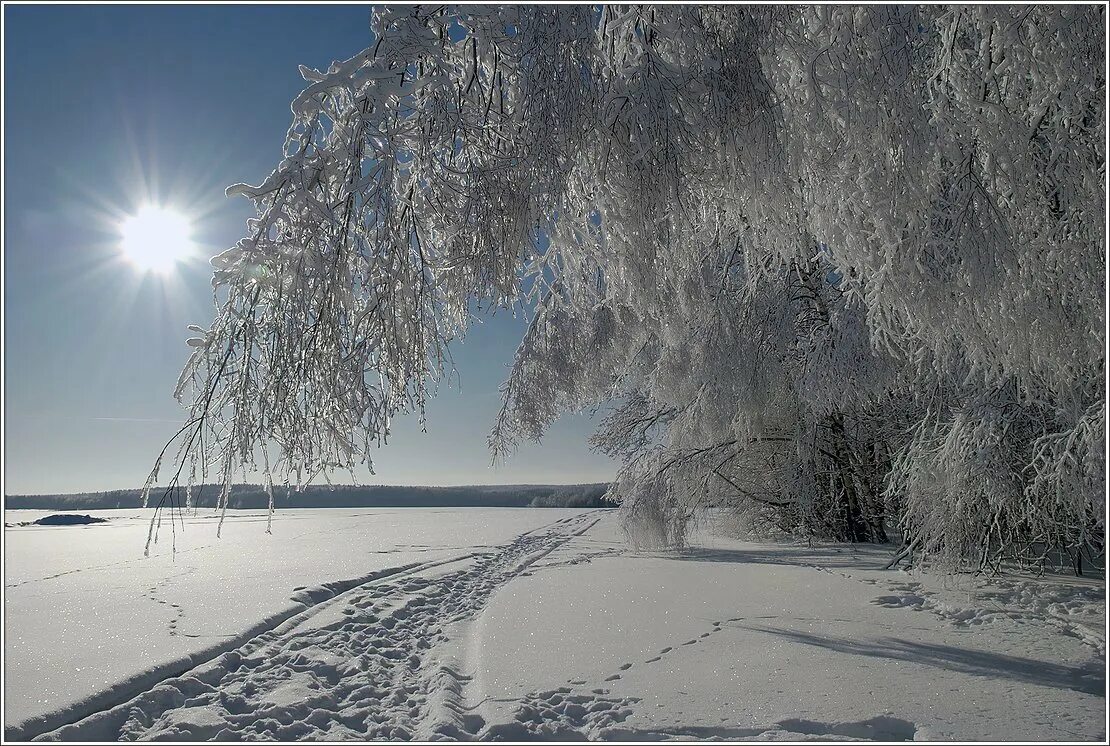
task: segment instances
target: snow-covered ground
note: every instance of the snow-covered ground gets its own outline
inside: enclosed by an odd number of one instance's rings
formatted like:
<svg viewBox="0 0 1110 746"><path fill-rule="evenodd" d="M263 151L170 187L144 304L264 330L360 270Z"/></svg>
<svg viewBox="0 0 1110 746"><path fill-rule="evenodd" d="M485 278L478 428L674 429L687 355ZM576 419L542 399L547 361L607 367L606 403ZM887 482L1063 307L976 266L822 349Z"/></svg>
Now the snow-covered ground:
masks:
<svg viewBox="0 0 1110 746"><path fill-rule="evenodd" d="M332 738L646 739L703 738L818 740L860 739L1101 740L1106 736L1104 583L1090 579L952 578L878 569L889 555L883 549L836 546L811 548L726 540L705 533L683 554L633 551L624 541L612 511L430 510L290 511L278 515L274 536L264 535L264 517L252 514L231 518L218 542L210 521L194 519L171 559L164 527L158 556L141 558L145 525L132 516L100 527L7 529L6 736L107 740L122 738Z"/></svg>
<svg viewBox="0 0 1110 746"><path fill-rule="evenodd" d="M112 519L106 524L69 527L22 527L5 529L5 735L15 738L49 730L96 711L226 649L242 643L349 584L367 581L374 575L430 565L502 545L521 533L578 511L472 508L447 509L288 510L275 514L272 536L265 534L266 513L230 510L220 539L216 538L216 516L208 509L171 528L167 513L149 559L143 556L150 516L144 511L97 511L94 515ZM38 511L6 511L6 524L32 521L49 513Z"/></svg>

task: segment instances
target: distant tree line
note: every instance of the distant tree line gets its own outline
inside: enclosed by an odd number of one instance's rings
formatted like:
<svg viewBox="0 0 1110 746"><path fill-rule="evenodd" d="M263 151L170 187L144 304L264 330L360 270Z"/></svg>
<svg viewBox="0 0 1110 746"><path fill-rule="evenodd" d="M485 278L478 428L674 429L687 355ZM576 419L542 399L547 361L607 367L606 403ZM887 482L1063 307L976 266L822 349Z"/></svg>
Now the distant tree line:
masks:
<svg viewBox="0 0 1110 746"><path fill-rule="evenodd" d="M275 508L464 507L594 508L614 506L603 500L607 484L584 484L580 485L490 485L435 487L374 485L368 486L344 486L310 485L299 490L274 489ZM142 489L69 494L9 495L5 497L6 509L60 510L64 511L138 508L142 503ZM270 498L264 485L236 484L231 487L227 507L234 509L267 509ZM197 508L217 508L223 485L206 484L193 486L192 503ZM185 502L185 487L175 487L167 496L166 504L183 506Z"/></svg>

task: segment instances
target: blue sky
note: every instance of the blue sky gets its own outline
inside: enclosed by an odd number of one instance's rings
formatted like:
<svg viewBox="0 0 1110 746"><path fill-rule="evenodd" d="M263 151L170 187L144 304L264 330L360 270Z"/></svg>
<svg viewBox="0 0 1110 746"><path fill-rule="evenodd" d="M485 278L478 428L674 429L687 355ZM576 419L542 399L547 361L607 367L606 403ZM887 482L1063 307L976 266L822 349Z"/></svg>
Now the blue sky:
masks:
<svg viewBox="0 0 1110 746"><path fill-rule="evenodd" d="M261 181L276 163L290 118L289 102L303 86L297 64L321 68L367 46L369 11L365 6L5 6L5 141L4 328L5 334L4 491L9 494L102 490L140 486L161 446L184 418L171 393L187 353L188 323L207 325L212 316L209 257L235 243L251 213L249 202L222 196L228 183ZM497 391L522 330L522 321L500 316L486 321L453 349L462 386L444 390L428 409L428 434L412 419L398 422L390 445L376 452L377 477L359 473L360 482L396 484L448 484L604 481L615 466L586 445L594 424L584 415L563 417L540 446L524 446L510 463L491 469L484 441L499 403ZM119 258L118 223L147 200L171 205L191 217L201 256L165 280L143 275Z"/></svg>

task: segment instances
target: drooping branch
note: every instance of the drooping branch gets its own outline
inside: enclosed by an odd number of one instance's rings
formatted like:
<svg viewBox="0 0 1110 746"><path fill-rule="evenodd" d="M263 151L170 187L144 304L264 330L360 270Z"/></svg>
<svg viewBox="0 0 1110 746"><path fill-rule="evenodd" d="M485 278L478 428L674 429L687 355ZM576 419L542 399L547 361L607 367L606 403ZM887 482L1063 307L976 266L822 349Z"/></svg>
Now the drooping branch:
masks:
<svg viewBox="0 0 1110 746"><path fill-rule="evenodd" d="M225 481L263 455L264 467L301 480L366 461L401 413L421 413L475 307L519 307L533 319L515 358L490 446L503 456L521 439L539 438L560 413L614 401L619 407L594 440L627 465L611 491L633 513L675 523L662 533L677 541L693 509L723 500L743 469L763 478L790 529L835 533L837 524L900 522L926 554L960 558L1015 545L1085 541L1102 530L1098 483L1103 400L1104 124L1102 9L1089 6L644 6L389 7L375 9L368 49L323 71L301 69L308 86L297 98L281 163L261 185L231 187L258 208L245 239L215 259L216 319L195 345L178 390L196 426L178 460L217 464ZM665 470L668 457L723 443L764 443L785 437L773 450L748 445L724 468L692 458Z"/></svg>

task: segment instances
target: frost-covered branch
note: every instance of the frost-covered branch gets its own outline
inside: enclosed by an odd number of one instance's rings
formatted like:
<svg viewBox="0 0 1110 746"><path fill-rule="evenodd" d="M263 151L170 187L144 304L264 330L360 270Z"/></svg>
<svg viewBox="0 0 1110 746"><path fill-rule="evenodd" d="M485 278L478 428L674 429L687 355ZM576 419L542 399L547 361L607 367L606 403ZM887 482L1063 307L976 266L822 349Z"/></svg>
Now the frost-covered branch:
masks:
<svg viewBox="0 0 1110 746"><path fill-rule="evenodd" d="M400 412L419 412L450 364L449 343L463 335L474 307L522 306L532 322L517 352L491 438L494 455L506 456L520 439L537 439L561 412L616 402L594 441L625 464L610 493L630 515L651 517L666 541L678 542L691 516L709 505L756 511L777 528L839 538L880 540L897 524L918 550L953 563L1095 543L1103 527L1105 110L1103 9L1093 6L928 6L432 6L376 8L368 49L323 71L307 70L280 165L261 185L232 187L258 208L245 239L215 259L216 321L197 338L178 390L195 423L178 461L218 468L225 482L262 456L265 469L300 479L366 461ZM741 443L721 458L673 458Z"/></svg>

